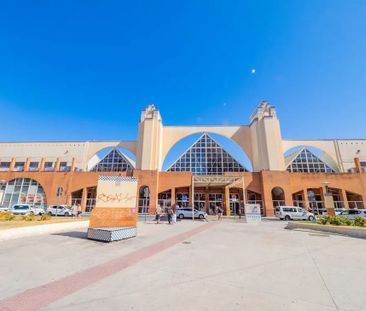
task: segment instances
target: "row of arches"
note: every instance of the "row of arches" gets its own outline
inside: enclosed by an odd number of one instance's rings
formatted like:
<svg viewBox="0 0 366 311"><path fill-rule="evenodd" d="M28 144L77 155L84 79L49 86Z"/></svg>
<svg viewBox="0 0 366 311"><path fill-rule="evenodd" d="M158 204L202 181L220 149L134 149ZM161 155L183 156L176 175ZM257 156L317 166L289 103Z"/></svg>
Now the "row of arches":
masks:
<svg viewBox="0 0 366 311"><path fill-rule="evenodd" d="M110 163L108 171L126 171L135 168L136 159L136 155L126 148L118 147L106 147L96 153L87 163L87 171L95 170L96 165L105 159L109 154L115 150L127 159L127 164L123 163L123 160L119 159L119 163L117 160L113 162L116 157L108 159L107 163ZM209 133L221 147L237 160L242 165L250 171L253 171L252 161L246 152L239 145L239 144L228 138L221 135ZM165 171L193 144L202 133L196 133L184 137L170 148L162 162L163 162L161 169ZM299 145L286 150L284 154L285 161L293 154L305 148L331 168L330 170L324 169L324 172L336 172L340 170L336 161L333 157L323 150L309 145ZM108 170L98 170L101 171L106 171ZM290 163L286 163L287 166ZM298 171L302 171L300 168Z"/></svg>

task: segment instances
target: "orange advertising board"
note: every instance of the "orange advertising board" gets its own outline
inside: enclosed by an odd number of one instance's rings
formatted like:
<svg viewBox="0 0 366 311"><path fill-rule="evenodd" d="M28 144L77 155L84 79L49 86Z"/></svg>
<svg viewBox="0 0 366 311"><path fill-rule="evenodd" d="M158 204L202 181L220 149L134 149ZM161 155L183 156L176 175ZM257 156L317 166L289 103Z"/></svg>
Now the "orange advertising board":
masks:
<svg viewBox="0 0 366 311"><path fill-rule="evenodd" d="M99 176L97 188L96 206L91 213L89 228L103 228L126 227L135 227L137 222L137 210L136 206L137 202L137 179L133 177L117 176Z"/></svg>

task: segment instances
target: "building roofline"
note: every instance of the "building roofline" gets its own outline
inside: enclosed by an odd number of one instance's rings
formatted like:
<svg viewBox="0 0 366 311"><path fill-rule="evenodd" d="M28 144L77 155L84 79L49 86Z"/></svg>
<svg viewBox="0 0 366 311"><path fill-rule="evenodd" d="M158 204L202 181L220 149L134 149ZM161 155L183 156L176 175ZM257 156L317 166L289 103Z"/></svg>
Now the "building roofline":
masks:
<svg viewBox="0 0 366 311"><path fill-rule="evenodd" d="M292 139L282 138L282 141L343 141L341 140L346 141L366 141L366 138L325 138L303 139Z"/></svg>
<svg viewBox="0 0 366 311"><path fill-rule="evenodd" d="M94 140L76 141L64 141L62 140L58 141L54 140L56 141L0 141L0 144L7 143L91 143L100 143L119 142L137 142L137 140Z"/></svg>

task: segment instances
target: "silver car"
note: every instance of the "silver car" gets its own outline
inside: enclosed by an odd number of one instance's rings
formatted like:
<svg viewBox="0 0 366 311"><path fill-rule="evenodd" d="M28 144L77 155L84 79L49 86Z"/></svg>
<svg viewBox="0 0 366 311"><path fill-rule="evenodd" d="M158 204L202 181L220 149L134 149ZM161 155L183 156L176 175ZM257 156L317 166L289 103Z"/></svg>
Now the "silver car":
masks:
<svg viewBox="0 0 366 311"><path fill-rule="evenodd" d="M11 209L10 212L14 215L43 215L45 212L43 208L38 208L29 204L14 204Z"/></svg>
<svg viewBox="0 0 366 311"><path fill-rule="evenodd" d="M345 217L351 220L353 220L357 217L362 217L366 218L366 209L347 209L349 210L345 210L340 213L339 216Z"/></svg>
<svg viewBox="0 0 366 311"><path fill-rule="evenodd" d="M50 216L72 216L72 212L71 207L70 207L66 205L50 205L47 209L46 213L47 212Z"/></svg>
<svg viewBox="0 0 366 311"><path fill-rule="evenodd" d="M276 207L275 213L276 217L277 217L282 220L288 220L286 221L293 220L305 220L314 221L315 217L313 213L311 213L304 209L300 207L292 206L278 206L280 207Z"/></svg>
<svg viewBox="0 0 366 311"><path fill-rule="evenodd" d="M192 208L188 207L184 208L178 208L176 211L177 218L181 219L186 218L192 218ZM199 211L195 209L194 212L194 218L204 219L207 217L207 213L205 212Z"/></svg>

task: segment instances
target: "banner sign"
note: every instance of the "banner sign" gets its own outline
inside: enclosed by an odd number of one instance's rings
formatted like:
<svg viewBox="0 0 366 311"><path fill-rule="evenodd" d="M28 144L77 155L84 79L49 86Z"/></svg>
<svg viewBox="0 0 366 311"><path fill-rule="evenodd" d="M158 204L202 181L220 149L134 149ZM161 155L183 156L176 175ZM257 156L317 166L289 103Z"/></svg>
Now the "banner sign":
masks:
<svg viewBox="0 0 366 311"><path fill-rule="evenodd" d="M245 212L246 222L249 223L260 223L261 221L261 212L260 205L258 204L245 204Z"/></svg>
<svg viewBox="0 0 366 311"><path fill-rule="evenodd" d="M135 227L137 222L137 210L136 206L137 202L137 179L133 177L117 176L99 176L97 188L96 202L96 206L91 213L89 228L104 228L127 227Z"/></svg>
<svg viewBox="0 0 366 311"><path fill-rule="evenodd" d="M132 177L110 176L100 176L98 182L96 200L96 208L136 208L137 183L137 179Z"/></svg>

